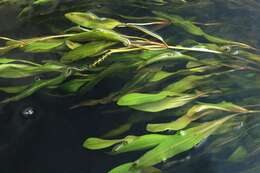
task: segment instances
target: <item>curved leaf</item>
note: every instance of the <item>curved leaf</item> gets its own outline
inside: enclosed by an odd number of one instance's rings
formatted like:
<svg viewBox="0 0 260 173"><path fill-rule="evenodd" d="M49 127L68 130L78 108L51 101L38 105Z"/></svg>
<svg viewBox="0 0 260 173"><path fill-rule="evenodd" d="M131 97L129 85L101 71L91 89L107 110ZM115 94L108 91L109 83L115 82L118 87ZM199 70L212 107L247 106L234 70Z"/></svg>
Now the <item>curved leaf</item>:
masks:
<svg viewBox="0 0 260 173"><path fill-rule="evenodd" d="M234 116L230 116L228 117L222 118L222 119L209 122L203 124L183 131L182 130L180 134L173 135L171 139L166 140L159 145L153 149L147 152L140 158L136 161L135 162L135 166L138 168L153 166L174 156L185 151L189 150L201 142L209 136L225 122Z"/></svg>
<svg viewBox="0 0 260 173"><path fill-rule="evenodd" d="M161 100L153 102L136 105L130 106L132 108L136 110L148 112L158 112L179 107L180 107L199 97L203 95L204 94L186 94L186 95L175 97L167 97Z"/></svg>
<svg viewBox="0 0 260 173"><path fill-rule="evenodd" d="M203 103L193 106L187 113L176 120L168 123L152 124L148 124L147 127L147 131L154 132L159 132L169 130L179 130L184 128L188 126L191 122L196 120L208 114L209 113L203 111L212 110L220 110L230 112L235 112L240 113L249 111L248 110L239 106L235 105L231 103L226 102L223 102L215 104Z"/></svg>
<svg viewBox="0 0 260 173"><path fill-rule="evenodd" d="M106 42L102 41L100 42L93 42L87 43L72 50L65 54L64 55L61 59L61 62L66 63L71 63L76 61L81 60L88 57L92 57L100 53L105 49L115 44L115 42Z"/></svg>
<svg viewBox="0 0 260 173"><path fill-rule="evenodd" d="M161 100L169 96L173 96L176 95L175 93L166 91L163 91L155 94L141 93L130 93L123 96L117 101L117 104L121 106L128 106L139 105L141 104L153 102Z"/></svg>
<svg viewBox="0 0 260 173"><path fill-rule="evenodd" d="M97 28L112 29L122 24L122 23L116 20L107 18L100 18L94 14L89 12L85 13L79 12L71 12L65 14L65 17L74 23L81 26L88 28Z"/></svg>
<svg viewBox="0 0 260 173"><path fill-rule="evenodd" d="M130 41L122 35L112 30L98 28L85 32L81 32L83 33L76 34L68 38L68 40L73 41L79 42L94 41L112 41L121 42L125 45L129 45L130 43Z"/></svg>

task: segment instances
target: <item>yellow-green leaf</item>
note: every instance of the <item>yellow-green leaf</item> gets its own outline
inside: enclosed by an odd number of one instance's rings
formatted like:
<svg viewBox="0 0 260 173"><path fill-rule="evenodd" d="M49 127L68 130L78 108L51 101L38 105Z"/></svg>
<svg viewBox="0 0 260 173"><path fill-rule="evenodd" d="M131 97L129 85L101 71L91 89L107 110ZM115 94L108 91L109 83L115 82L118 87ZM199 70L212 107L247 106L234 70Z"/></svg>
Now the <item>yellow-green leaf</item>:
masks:
<svg viewBox="0 0 260 173"><path fill-rule="evenodd" d="M176 120L171 122L166 123L154 124L148 124L147 127L147 131L154 132L159 132L169 130L179 130L184 128L188 126L191 122L196 120L208 114L203 111L212 110L220 110L230 112L232 112L241 113L249 111L246 109L231 103L227 102L222 102L220 103L213 104L205 103L201 103L190 108L188 112L187 113Z"/></svg>
<svg viewBox="0 0 260 173"><path fill-rule="evenodd" d="M74 23L81 26L88 28L97 28L112 29L122 24L118 21L113 19L105 18L100 18L94 14L90 12L85 13L79 12L71 12L65 14L65 17Z"/></svg>
<svg viewBox="0 0 260 173"><path fill-rule="evenodd" d="M71 63L76 61L81 60L88 57L92 57L103 51L105 49L115 44L115 42L106 42L100 41L102 42L93 42L87 43L77 48L72 50L65 54L64 55L61 59L61 62L66 63Z"/></svg>

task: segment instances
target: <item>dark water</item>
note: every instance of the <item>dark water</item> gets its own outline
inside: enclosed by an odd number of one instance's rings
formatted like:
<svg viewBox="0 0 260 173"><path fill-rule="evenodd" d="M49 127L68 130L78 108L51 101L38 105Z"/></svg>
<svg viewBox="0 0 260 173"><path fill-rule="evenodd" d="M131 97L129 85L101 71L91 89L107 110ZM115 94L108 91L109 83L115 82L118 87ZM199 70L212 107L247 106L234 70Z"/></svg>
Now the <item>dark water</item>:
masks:
<svg viewBox="0 0 260 173"><path fill-rule="evenodd" d="M76 96L67 98L53 97L42 91L32 96L19 102L10 104L0 109L0 173L103 173L118 165L135 159L142 154L137 152L118 156L111 156L101 151L88 151L82 147L83 141L89 136L98 136L126 121L130 113L120 112L110 113L105 110L117 110L114 105L92 107L70 110L69 107L80 100L80 96ZM64 12L76 10L98 12L103 15L120 13L131 16L145 16L151 14L151 10L159 10L178 14L189 19L196 17L196 21L205 22L220 22L226 25L206 26L206 31L229 39L247 43L255 47L260 47L260 1L245 1L206 0L198 5L196 1L187 1L187 5L181 5L184 1L136 1L132 0L126 1L111 1L107 0L101 1L58 1L42 7L33 8L24 16L22 20L18 20L17 15L27 5L18 0L16 4L3 5L0 9L0 35L15 38L25 38L53 33L65 29L68 23L63 18ZM164 173L235 173L260 163L259 156L255 157L250 161L235 163L229 163L225 161L213 154L200 155L210 141L206 141L191 151L182 154L175 159L161 165ZM92 93L93 97L108 93L117 85L121 85L119 81L105 80L96 87ZM251 96L260 96L260 90L251 90L242 93L236 92L226 96L226 99L237 102ZM2 85L8 84L25 83L34 79L0 81ZM167 39L175 35L174 31L164 30L158 33ZM140 134L140 129L144 129L145 123L139 123L130 133ZM243 139L240 144L251 142L247 139ZM23 57L23 53L11 56ZM37 57L31 55L30 58L37 61ZM28 111L33 111L33 115L28 115ZM244 77L237 74L238 80ZM257 169L249 173L258 173ZM226 153L231 153L227 149Z"/></svg>

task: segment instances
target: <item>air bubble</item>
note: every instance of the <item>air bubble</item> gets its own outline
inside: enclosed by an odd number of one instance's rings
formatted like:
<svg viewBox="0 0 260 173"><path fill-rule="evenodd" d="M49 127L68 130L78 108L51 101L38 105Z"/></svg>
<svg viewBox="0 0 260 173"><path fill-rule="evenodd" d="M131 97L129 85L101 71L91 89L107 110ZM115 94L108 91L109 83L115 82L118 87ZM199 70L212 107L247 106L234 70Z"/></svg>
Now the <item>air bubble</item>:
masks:
<svg viewBox="0 0 260 173"><path fill-rule="evenodd" d="M36 81L40 81L41 80L41 76L35 76L34 79Z"/></svg>
<svg viewBox="0 0 260 173"><path fill-rule="evenodd" d="M28 119L32 119L36 118L35 113L35 109L32 107L28 107L24 109L21 113L23 117L23 118Z"/></svg>

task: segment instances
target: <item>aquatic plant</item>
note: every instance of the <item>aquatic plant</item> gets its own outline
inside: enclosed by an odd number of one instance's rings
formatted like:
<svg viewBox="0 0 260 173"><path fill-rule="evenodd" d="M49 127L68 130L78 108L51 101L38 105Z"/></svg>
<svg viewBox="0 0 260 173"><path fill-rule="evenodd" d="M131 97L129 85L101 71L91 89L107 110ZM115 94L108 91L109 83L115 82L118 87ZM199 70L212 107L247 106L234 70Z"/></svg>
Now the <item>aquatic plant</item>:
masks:
<svg viewBox="0 0 260 173"><path fill-rule="evenodd" d="M158 11L153 11L153 16L145 17L120 16L116 19L100 17L90 12L69 12L64 15L74 26L64 30L62 34L21 39L0 37L5 43L0 49L0 77L7 79L16 79L41 75L50 73L54 75L47 79L35 80L31 83L19 86L1 86L0 91L6 93L8 97L0 102L6 104L23 99L43 89L55 94L68 95L78 94L84 96L84 100L76 105L72 105L71 109L86 106L92 106L103 104L116 103L119 109L123 107L137 111L141 117L130 117L129 121L104 135L103 138L91 137L84 142L83 146L88 149L95 150L113 147L111 153L116 154L140 150L147 150L139 159L120 165L108 173L130 173L161 172L155 166L177 155L193 148L201 143L210 136L222 134L233 137L228 143L236 140L244 134L233 134L232 130L242 124L240 119L259 112L243 106L242 100L240 105L224 99L233 90L228 79L234 73L241 73L249 76L244 80L251 81L252 76L257 79L259 75L259 65L260 57L257 53L257 49L247 44L217 37L207 33L193 22L177 15L163 13ZM116 76L123 76L127 79L124 84L108 95L101 98L94 99L86 98L96 85L106 78L112 78ZM177 28L188 37L180 41L164 39L154 31L158 28ZM146 130L151 133L137 136L129 135L122 138L116 137L130 130L133 125L147 120L152 122L147 123ZM8 58L18 52L31 53L43 56L50 55L55 55L56 59L38 59L34 61L24 58ZM248 157L256 151L249 152L242 146L238 146L230 156L228 161L234 161ZM223 146L223 140L212 142L210 150L204 152L211 152L219 146ZM170 117L171 121L158 123L154 121L159 117ZM219 102L211 101L213 97L219 97ZM172 134L163 133L170 130ZM142 22L129 22L133 20Z"/></svg>

